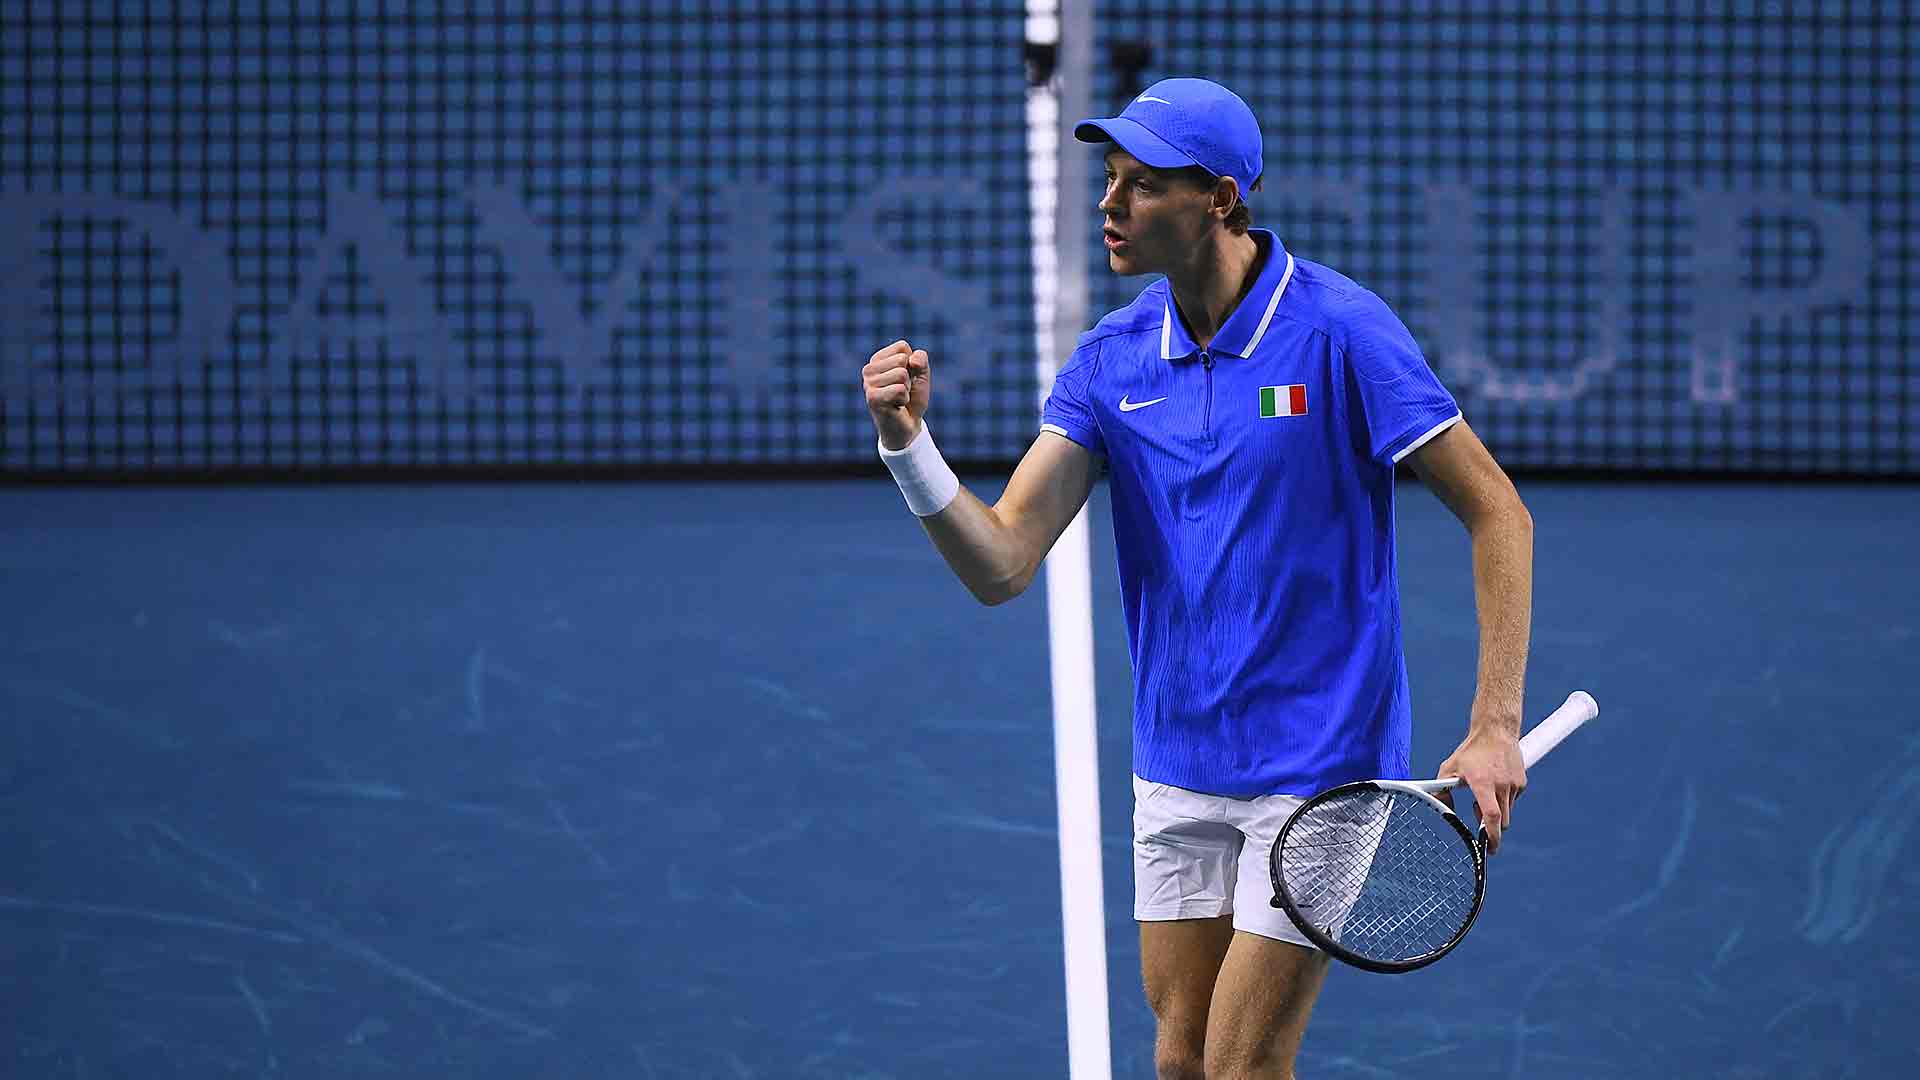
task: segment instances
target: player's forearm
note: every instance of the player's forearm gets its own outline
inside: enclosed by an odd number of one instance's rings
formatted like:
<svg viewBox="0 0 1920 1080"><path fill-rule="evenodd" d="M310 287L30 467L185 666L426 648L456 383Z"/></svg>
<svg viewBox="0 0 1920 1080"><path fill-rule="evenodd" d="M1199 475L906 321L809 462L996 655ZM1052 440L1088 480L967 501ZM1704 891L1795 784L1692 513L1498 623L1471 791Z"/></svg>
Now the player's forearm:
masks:
<svg viewBox="0 0 1920 1080"><path fill-rule="evenodd" d="M1002 519L999 513L963 488L942 512L919 519L921 524L956 576L982 604L995 605L1022 593L1034 577L1038 562L1021 534Z"/></svg>
<svg viewBox="0 0 1920 1080"><path fill-rule="evenodd" d="M1480 647L1472 725L1517 737L1520 729L1524 678L1530 638L1532 573L1533 522L1524 506L1517 499L1470 526Z"/></svg>

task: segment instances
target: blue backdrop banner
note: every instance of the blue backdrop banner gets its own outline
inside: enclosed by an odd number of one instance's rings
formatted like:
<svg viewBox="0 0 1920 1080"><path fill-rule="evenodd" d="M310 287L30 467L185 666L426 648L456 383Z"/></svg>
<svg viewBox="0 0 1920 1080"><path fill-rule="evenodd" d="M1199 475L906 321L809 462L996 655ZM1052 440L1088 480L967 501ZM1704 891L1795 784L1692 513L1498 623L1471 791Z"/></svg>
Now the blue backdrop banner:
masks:
<svg viewBox="0 0 1920 1080"><path fill-rule="evenodd" d="M24 0L0 14L0 469L15 472L367 466L835 464L873 460L856 372L871 350L904 336L936 354L940 440L953 457L1011 460L1036 431L1022 3L897 0L520 4L70 5ZM1299 254L1353 275L1399 310L1481 434L1508 465L1920 474L1920 213L1916 36L1900 5L1836 5L1788 16L1778 5L1723 3L1647 14L1616 3L1290 4L1204 18L1164 0L1101 2L1095 103L1103 112L1163 75L1207 75L1240 91L1264 122L1268 173L1252 207ZM1094 311L1123 304L1143 282L1095 271ZM1099 254L1092 189L1086 192L1088 258Z"/></svg>

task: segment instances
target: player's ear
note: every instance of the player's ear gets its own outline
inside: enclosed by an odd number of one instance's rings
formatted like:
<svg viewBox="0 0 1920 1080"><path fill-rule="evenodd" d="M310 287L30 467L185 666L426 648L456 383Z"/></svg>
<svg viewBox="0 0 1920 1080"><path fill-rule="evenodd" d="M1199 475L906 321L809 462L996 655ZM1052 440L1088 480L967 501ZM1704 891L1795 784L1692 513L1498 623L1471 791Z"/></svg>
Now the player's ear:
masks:
<svg viewBox="0 0 1920 1080"><path fill-rule="evenodd" d="M1241 200L1237 181L1230 177L1218 177L1214 186L1210 208L1210 212L1224 222Z"/></svg>

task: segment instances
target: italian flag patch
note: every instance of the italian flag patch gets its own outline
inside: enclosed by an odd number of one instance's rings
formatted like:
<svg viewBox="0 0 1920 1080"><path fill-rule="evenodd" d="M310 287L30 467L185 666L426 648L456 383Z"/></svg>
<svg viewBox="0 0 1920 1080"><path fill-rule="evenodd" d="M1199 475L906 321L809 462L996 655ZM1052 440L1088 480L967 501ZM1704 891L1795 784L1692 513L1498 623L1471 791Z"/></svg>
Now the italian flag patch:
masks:
<svg viewBox="0 0 1920 1080"><path fill-rule="evenodd" d="M1260 387L1260 418L1272 418L1305 415L1308 411L1306 388L1303 384Z"/></svg>

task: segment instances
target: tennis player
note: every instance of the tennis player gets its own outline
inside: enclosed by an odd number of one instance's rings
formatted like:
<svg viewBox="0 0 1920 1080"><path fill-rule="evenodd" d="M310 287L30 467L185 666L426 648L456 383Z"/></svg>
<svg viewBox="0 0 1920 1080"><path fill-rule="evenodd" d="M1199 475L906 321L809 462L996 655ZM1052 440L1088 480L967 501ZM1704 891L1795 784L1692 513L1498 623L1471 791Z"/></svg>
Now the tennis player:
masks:
<svg viewBox="0 0 1920 1080"><path fill-rule="evenodd" d="M1272 232L1254 228L1243 198L1261 185L1263 141L1251 109L1227 88L1201 79L1168 79L1145 90L1117 116L1079 123L1079 140L1107 144L1103 233L1113 272L1163 275L1081 337L1050 392L1039 433L993 507L964 490L938 452L926 421L933 368L927 353L899 340L873 354L862 377L882 456L938 550L977 599L995 605L1020 594L1088 495L1104 459L1134 675L1134 867L1145 993L1157 1019L1156 1062L1160 1077L1288 1077L1328 964L1270 901L1267 850L1302 798L1345 781L1410 775L1410 701L1401 643L1393 510L1395 464L1406 461L1469 530L1479 630L1478 680L1464 739L1436 773L1464 777L1494 850L1526 780L1518 743L1530 618L1532 521L1516 492L1425 361L1409 331L1378 296L1329 268L1294 256Z"/></svg>

